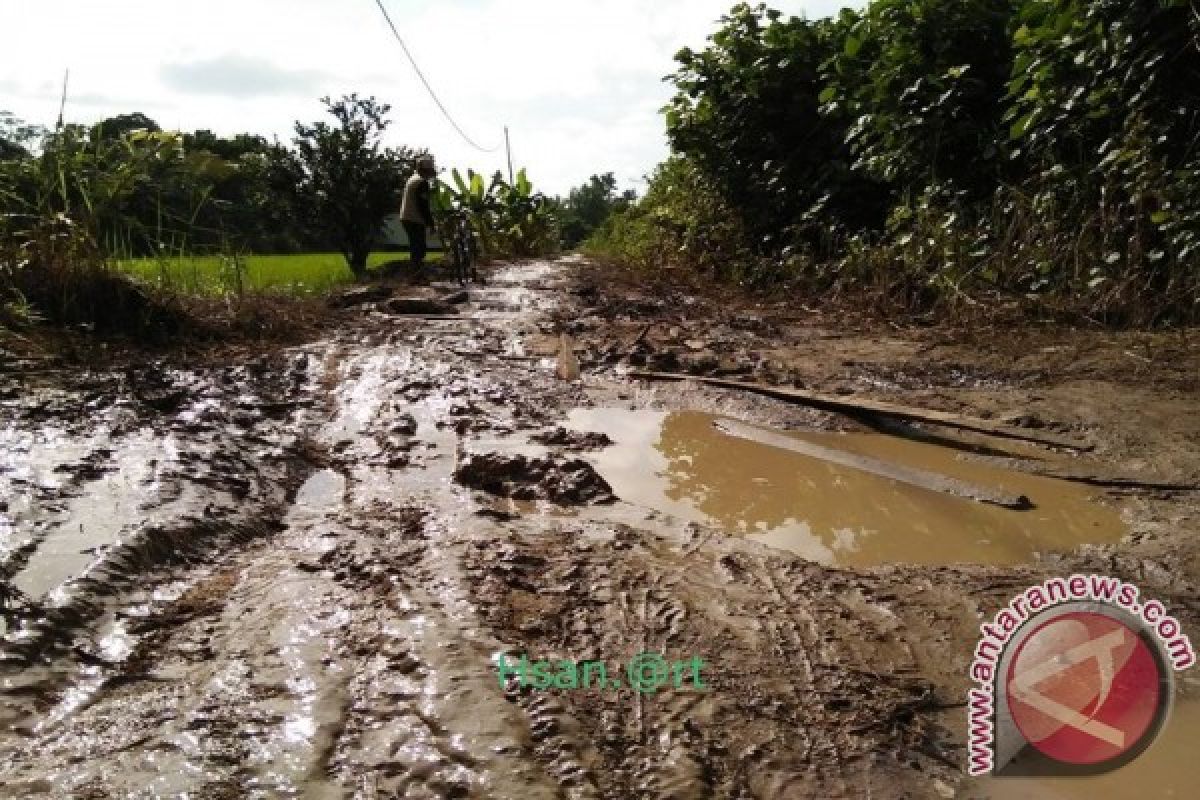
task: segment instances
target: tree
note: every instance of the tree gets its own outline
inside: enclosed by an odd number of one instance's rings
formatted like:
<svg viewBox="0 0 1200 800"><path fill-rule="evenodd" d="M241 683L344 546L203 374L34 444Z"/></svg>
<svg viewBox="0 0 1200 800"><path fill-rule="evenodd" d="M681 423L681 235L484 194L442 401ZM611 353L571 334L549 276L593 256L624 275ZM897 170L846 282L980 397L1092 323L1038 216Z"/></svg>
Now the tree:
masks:
<svg viewBox="0 0 1200 800"><path fill-rule="evenodd" d="M846 135L856 156L855 168L905 196L939 184L966 191L976 198L988 196L1005 174L1007 130L1003 123L1004 101L1013 61L1009 30L1017 0L877 0L861 16L846 11L841 19L848 24L843 45L825 66L827 87L821 94L826 113L856 120Z"/></svg>
<svg viewBox="0 0 1200 800"><path fill-rule="evenodd" d="M561 223L563 242L568 249L580 244L602 225L614 213L628 208L637 197L631 189L617 195L616 180L612 171L601 175L592 175L588 181L581 186L571 189L566 200L561 202Z"/></svg>
<svg viewBox="0 0 1200 800"><path fill-rule="evenodd" d="M240 133L230 137L222 137L206 129L200 129L184 135L184 146L189 152L205 151L231 162L236 161L246 154L268 154L273 146L267 139L259 135L244 133Z"/></svg>
<svg viewBox="0 0 1200 800"><path fill-rule="evenodd" d="M337 123L332 125L322 120L309 125L296 122L294 143L299 179L297 190L298 210L339 249L356 277L364 276L370 250L386 216L397 209L399 194L420 153L404 148L382 148L381 137L390 123L386 118L391 106L378 103L373 97L365 98L352 94L333 102L328 96L321 100Z"/></svg>
<svg viewBox="0 0 1200 800"><path fill-rule="evenodd" d="M30 155L30 146L43 138L47 132L40 126L28 124L8 111L0 111L0 161L23 159Z"/></svg>
<svg viewBox="0 0 1200 800"><path fill-rule="evenodd" d="M161 131L160 126L152 119L140 112L134 112L115 116L105 119L93 126L91 136L94 141L114 141L135 131L145 131L156 133Z"/></svg>
<svg viewBox="0 0 1200 800"><path fill-rule="evenodd" d="M822 114L823 64L842 49L845 30L856 18L812 21L783 15L762 5L738 4L723 18L708 47L700 52L685 47L675 56L680 68L669 78L677 91L665 110L668 138L674 153L683 155L710 180L745 225L757 249L769 252L798 237L817 245L843 226L855 230L880 224L885 216L887 196L874 182L854 172L846 135L852 120L843 114Z"/></svg>

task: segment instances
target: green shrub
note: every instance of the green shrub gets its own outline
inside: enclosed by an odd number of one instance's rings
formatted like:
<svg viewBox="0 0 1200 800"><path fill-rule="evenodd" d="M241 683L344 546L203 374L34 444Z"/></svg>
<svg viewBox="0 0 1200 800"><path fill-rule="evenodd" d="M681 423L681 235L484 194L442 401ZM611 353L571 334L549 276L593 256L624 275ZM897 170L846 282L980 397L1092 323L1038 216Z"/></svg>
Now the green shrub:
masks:
<svg viewBox="0 0 1200 800"><path fill-rule="evenodd" d="M676 156L659 165L651 177L645 196L630 208L612 215L584 245L583 251L591 256L619 260L646 271L686 266L719 281L752 281L760 278L761 261L746 244L749 238L740 214L689 159Z"/></svg>
<svg viewBox="0 0 1200 800"><path fill-rule="evenodd" d="M1114 324L1149 324L1200 318L1200 17L1185 0L876 0L864 10L815 21L787 17L762 5L737 4L724 19L704 50L679 52L675 96L664 111L673 156L656 175L647 197L591 238L590 251L622 256L644 267L684 266L711 277L822 292L862 292L909 309L947 308L1016 301ZM671 201L671 190L682 187L682 201Z"/></svg>
<svg viewBox="0 0 1200 800"><path fill-rule="evenodd" d="M578 247L605 223L612 215L628 208L636 199L636 193L631 189L618 194L616 178L611 171L602 175L592 175L586 183L571 189L566 198L559 198L557 202L563 245L569 249Z"/></svg>
<svg viewBox="0 0 1200 800"><path fill-rule="evenodd" d="M853 155L846 140L851 119L842 113L822 113L823 65L840 50L851 15L835 21L786 18L779 12L742 3L734 7L711 38L707 49L697 52L685 47L676 56L680 68L670 77L678 91L665 110L667 133L674 152L688 157L730 206L738 211L754 252L773 252L797 241L830 252L843 230L879 226L885 216L887 197L874 180L851 170Z"/></svg>

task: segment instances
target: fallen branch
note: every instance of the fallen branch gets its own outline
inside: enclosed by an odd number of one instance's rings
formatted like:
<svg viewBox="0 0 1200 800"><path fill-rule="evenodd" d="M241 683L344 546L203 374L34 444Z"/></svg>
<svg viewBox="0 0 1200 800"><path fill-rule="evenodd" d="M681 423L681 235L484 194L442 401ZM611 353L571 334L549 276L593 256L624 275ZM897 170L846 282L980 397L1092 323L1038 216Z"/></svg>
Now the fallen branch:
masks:
<svg viewBox="0 0 1200 800"><path fill-rule="evenodd" d="M722 388L744 391L825 410L851 415L881 416L942 426L1003 438L1030 442L1042 445L1082 452L1090 451L1092 447L1051 435L1030 433L989 421L946 412L926 410L879 401L846 399L797 389L789 389L750 382L673 373L634 371L628 375L635 379L661 381L693 381Z"/></svg>
<svg viewBox="0 0 1200 800"><path fill-rule="evenodd" d="M1067 470L1035 462L1029 462L1010 457L975 457L981 462L1008 469L1019 469L1042 477L1107 489L1132 491L1195 492L1200 491L1200 484L1195 483L1146 479L1116 475L1108 475Z"/></svg>

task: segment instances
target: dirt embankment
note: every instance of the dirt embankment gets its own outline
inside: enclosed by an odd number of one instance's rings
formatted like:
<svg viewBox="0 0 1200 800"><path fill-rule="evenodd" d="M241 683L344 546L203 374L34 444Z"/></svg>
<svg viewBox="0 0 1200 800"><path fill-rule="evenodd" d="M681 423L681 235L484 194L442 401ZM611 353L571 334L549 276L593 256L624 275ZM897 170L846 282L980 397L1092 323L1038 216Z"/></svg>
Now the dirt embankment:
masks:
<svg viewBox="0 0 1200 800"><path fill-rule="evenodd" d="M1162 599L1193 633L1199 623L1196 492L1089 484L1097 502L1122 513L1129 534L1116 543L1075 547L1008 564L846 566L773 548L707 513L691 518L679 489L654 509L617 486L621 432L570 424L573 409L706 410L779 430L862 430L863 422L728 390L630 381L623 371L639 367L729 376L973 414L1084 440L1091 454L1003 461L1027 469L1163 484L1200 480L1199 359L1185 334L898 329L797 306L760 306L609 281L575 262L502 267L465 299L423 296L420 310L383 293L349 297L320 340L268 354L198 365L134 364L125 369L6 376L0 386L5 456L0 461L0 566L6 613L0 681L0 787L14 796L368 797L985 797L988 789L963 783L962 700L978 624L1031 582L1081 569L1126 577ZM703 687L685 682L648 694L622 689L541 691L497 674L497 659L604 660L615 667L646 651L704 662ZM563 332L583 372L581 382L557 377ZM697 461L661 448L640 458Z"/></svg>

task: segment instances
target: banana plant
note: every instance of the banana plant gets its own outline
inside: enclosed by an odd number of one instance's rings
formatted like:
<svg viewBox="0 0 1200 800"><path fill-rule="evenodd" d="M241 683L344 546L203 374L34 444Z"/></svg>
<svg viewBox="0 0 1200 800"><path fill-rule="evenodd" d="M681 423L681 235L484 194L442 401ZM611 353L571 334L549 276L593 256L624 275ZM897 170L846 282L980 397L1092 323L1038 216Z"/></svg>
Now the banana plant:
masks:
<svg viewBox="0 0 1200 800"><path fill-rule="evenodd" d="M523 257L540 255L553 251L557 242L557 225L550 203L544 195L535 192L524 168L510 185L499 171L487 184L481 174L468 170L466 178L455 168L450 174L451 182L439 181L433 195L433 205L436 211L466 213L486 255L493 257Z"/></svg>

